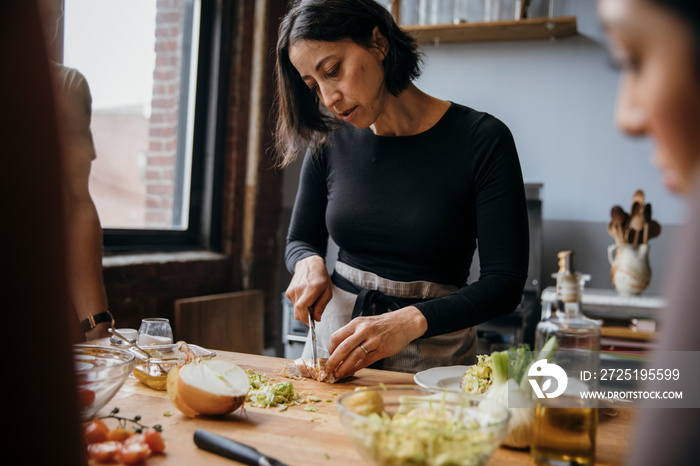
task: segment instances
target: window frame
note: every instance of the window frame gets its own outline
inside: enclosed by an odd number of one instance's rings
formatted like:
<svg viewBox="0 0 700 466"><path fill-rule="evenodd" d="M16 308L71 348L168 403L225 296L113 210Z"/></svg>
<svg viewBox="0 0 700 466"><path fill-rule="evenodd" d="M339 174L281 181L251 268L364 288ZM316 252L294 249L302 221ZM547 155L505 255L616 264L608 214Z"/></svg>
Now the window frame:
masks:
<svg viewBox="0 0 700 466"><path fill-rule="evenodd" d="M105 254L132 252L194 250L200 249L221 251L221 205L222 169L225 149L226 107L228 96L229 53L224 53L230 40L230 28L225 24L231 24L232 8L231 2L219 0L201 0L200 26L193 126L190 195L187 228L183 230L103 228L103 249ZM181 122L186 121L187 112L179 114L178 141L185 140L186 126ZM186 10L192 11L193 0L186 0ZM189 60L183 60L181 69L190 68ZM182 94L179 102L186 102L187 94ZM182 187L182 170L180 174L178 188ZM182 158L178 157L177 163L181 164Z"/></svg>

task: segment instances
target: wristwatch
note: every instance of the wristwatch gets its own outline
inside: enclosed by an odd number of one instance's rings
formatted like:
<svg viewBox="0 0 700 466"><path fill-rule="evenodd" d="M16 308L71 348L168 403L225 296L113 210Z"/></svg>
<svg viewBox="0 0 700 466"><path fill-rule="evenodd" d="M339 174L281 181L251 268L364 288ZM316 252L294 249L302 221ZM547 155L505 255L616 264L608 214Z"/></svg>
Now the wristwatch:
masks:
<svg viewBox="0 0 700 466"><path fill-rule="evenodd" d="M84 333L86 333L90 331L100 324L106 322L113 323L114 321L112 314L108 310L103 312L89 316L80 323L81 328Z"/></svg>

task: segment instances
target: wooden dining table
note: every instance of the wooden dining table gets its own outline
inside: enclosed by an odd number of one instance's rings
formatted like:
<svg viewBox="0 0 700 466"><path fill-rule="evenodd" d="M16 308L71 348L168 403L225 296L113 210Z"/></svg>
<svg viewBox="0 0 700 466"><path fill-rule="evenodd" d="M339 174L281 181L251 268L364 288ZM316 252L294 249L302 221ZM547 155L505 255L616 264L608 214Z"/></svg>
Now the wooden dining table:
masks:
<svg viewBox="0 0 700 466"><path fill-rule="evenodd" d="M193 439L195 430L203 429L254 447L264 454L290 465L306 466L369 465L352 445L340 422L336 400L343 394L356 388L379 385L414 384L413 374L371 369L362 369L350 378L334 384L323 383L310 379L290 379L280 375L281 369L293 361L283 358L213 350L217 359L230 361L244 369L248 369L277 381L291 381L296 391L322 400L312 404L316 411L305 410L306 404L292 406L283 411L275 407L265 408L252 407L247 402L243 408L223 417L203 417L190 418L181 413L171 402L166 392L152 389L137 380L132 373L117 393L96 416L106 416L115 408L119 408L119 415L130 418L139 415L143 425L161 425L166 451L162 454L152 454L146 461L147 465L187 466L205 464L209 466L240 464L234 461L198 448ZM596 465L610 466L623 464L631 432L633 413L630 409L609 409L601 413L597 436ZM535 464L528 451L499 447L487 462L486 466L531 466ZM117 425L113 419L106 419L106 423L111 427ZM95 344L109 344L108 339ZM90 466L98 464L90 460Z"/></svg>

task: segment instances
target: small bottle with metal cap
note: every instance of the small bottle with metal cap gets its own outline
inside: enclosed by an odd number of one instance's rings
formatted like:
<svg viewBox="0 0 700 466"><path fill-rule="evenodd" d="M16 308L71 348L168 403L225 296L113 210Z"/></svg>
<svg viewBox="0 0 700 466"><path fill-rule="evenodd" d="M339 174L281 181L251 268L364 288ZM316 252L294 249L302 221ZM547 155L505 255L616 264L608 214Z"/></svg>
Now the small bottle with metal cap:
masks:
<svg viewBox="0 0 700 466"><path fill-rule="evenodd" d="M585 316L582 311L582 300L585 284L590 279L590 275L578 273L574 269L574 253L570 251L561 251L558 255L558 272L551 275L556 279L556 300L554 304L554 311L550 318L539 323L536 330L535 350L540 351L552 337L556 338L556 347L562 349L577 349L595 351L600 351L600 326L598 322Z"/></svg>
<svg viewBox="0 0 700 466"><path fill-rule="evenodd" d="M590 276L576 272L574 268L574 252L563 251L558 254L559 271L552 275L556 280L556 300L552 317L539 323L536 329L535 352L538 358L546 358L548 363L556 364L566 372L566 388L560 396L537 398L535 408L531 454L538 465L570 466L575 465L593 465L595 456L595 436L598 418L597 406L594 401L581 398L580 392L595 390L597 386L595 379L582 381L581 373L596 373L599 363L600 339L600 326L598 322L583 315L581 305L584 287Z"/></svg>

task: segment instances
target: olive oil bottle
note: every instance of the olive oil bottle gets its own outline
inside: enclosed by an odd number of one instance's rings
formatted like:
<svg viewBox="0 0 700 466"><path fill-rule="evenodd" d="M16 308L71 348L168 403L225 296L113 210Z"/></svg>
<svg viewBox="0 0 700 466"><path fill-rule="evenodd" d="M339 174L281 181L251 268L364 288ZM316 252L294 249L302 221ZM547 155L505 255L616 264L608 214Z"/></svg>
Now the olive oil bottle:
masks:
<svg viewBox="0 0 700 466"><path fill-rule="evenodd" d="M584 316L581 310L581 300L585 283L591 277L574 271L573 251L563 251L558 254L559 270L553 277L557 279L555 308L551 317L537 324L535 346L536 353L562 368L566 372L567 390L555 398L537 398L535 405L531 454L537 465L566 466L581 466L595 464L595 439L598 420L598 410L593 401L582 399L580 391L597 389L595 380L583 382L579 379L580 370L597 371L600 343L600 324ZM542 354L543 347L551 350Z"/></svg>

